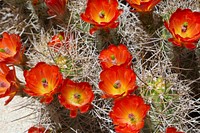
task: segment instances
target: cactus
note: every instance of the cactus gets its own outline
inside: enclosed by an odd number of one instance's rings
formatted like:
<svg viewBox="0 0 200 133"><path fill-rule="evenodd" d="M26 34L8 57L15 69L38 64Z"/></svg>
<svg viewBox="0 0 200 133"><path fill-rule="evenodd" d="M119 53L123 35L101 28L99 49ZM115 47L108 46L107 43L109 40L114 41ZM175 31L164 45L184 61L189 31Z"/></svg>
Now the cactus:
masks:
<svg viewBox="0 0 200 133"><path fill-rule="evenodd" d="M89 34L89 29L93 26L85 22L80 18L80 14L84 12L87 5L87 0L68 0L66 7L66 16L62 21L48 15L47 11L47 7L44 3L44 0L39 0L34 6L31 0L0 0L0 39L3 32L7 32L19 34L25 48L25 54L28 59L26 70L34 67L37 63L42 61L51 64L57 65L64 78L69 78L77 82L89 82L92 86L95 98L92 104L93 108L85 114L78 114L76 118L69 118L69 111L60 104L56 94L52 103L48 105L40 103L38 98L32 97L25 95L19 101L19 96L14 97L9 106L3 106L4 99L0 99L0 109L9 111L14 108L10 114L21 113L21 109L28 109L30 114L10 119L0 117L0 121L12 121L24 124L20 129L14 126L9 126L10 130L3 128L5 133L14 133L15 129L19 132L27 132L31 126L41 125L48 129L53 133L90 133L94 132L99 133L115 133L115 128L109 115L113 106L113 99L104 99L101 97L102 93L98 86L100 79L99 75L102 70L98 61L99 52L110 43L114 44L118 44L122 43L126 45L133 57L131 69L134 69L137 76L137 84L138 88L134 95L140 95L151 108L145 120L145 125L141 132L144 133L157 133L164 132L168 126L174 126L180 131L187 133L195 133L200 132L198 125L200 110L200 99L190 94L195 93L192 85L199 82L199 72L195 71L196 77L192 78L179 78L185 73L178 73L174 70L181 70L180 65L184 64L179 62L179 65L174 65L172 57L176 58L181 56L171 47L171 43L166 40L171 36L161 23L160 19L166 20L178 7L187 8L198 11L200 2L183 0L180 2L177 0L162 0L154 9L150 14L156 16L155 25L144 26L148 21L140 14L131 12L131 7L124 0L119 0L119 9L123 9L123 13L118 17L119 26L115 29L113 29L108 32L100 30L93 35ZM59 48L47 46L53 36L62 32L70 37L61 38L63 45ZM200 53L198 48L191 54L195 56L195 67L184 67L184 69L197 69L199 66L199 61ZM21 69L17 69L18 77L24 86L25 83L23 73ZM199 46L200 42L196 45Z"/></svg>

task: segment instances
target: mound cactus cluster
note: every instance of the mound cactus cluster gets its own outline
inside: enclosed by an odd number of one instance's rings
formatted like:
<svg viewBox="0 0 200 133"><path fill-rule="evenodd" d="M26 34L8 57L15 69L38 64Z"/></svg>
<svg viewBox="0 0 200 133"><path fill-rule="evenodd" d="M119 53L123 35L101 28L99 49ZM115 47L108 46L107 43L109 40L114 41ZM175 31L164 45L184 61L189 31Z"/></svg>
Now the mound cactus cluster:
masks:
<svg viewBox="0 0 200 133"><path fill-rule="evenodd" d="M12 28L8 28L11 24L5 19L11 19L6 15L0 19L7 22L8 24L1 23L0 34L0 98L8 97L4 105L5 106L12 102L16 95L38 100L45 109L31 127L27 127L21 132L36 133L69 133L73 132L80 133L84 132L91 133L115 133L195 133L200 132L198 125L200 110L199 104L200 96L199 87L200 89L199 64L200 16L198 2L190 4L188 1L183 1L184 4L180 4L175 0L128 0L124 1L120 0L82 0L78 1L74 0L20 0L17 2L11 0L5 1L0 0L3 4L0 9L15 7L17 9L9 12L21 17L11 18L19 24L13 24ZM188 66L186 61L182 61L183 59L195 62ZM193 79L191 71L197 75ZM21 75L17 74L18 71L24 72ZM185 56L186 52L193 56ZM24 81L20 80L23 76ZM34 109L38 115L37 109Z"/></svg>

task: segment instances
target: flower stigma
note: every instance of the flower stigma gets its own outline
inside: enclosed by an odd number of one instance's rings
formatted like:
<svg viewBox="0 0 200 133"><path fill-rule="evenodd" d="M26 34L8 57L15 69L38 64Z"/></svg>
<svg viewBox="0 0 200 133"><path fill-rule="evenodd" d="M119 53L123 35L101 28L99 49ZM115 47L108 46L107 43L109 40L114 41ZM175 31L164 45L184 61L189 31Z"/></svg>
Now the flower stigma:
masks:
<svg viewBox="0 0 200 133"><path fill-rule="evenodd" d="M121 87L121 83L120 80L118 80L114 83L113 87L116 89L120 88Z"/></svg>

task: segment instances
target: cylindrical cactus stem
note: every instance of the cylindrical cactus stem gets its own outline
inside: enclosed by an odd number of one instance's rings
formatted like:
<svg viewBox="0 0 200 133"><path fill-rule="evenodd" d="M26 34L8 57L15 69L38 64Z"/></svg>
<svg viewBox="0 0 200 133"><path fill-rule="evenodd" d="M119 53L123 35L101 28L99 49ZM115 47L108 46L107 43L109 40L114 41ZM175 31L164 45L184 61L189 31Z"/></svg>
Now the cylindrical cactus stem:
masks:
<svg viewBox="0 0 200 133"><path fill-rule="evenodd" d="M50 19L46 19L49 17L47 11L48 10L43 0L40 0L36 1L34 3L34 1L30 4L32 4L32 8L35 15L37 16L39 24L46 29L48 29L49 26L50 28Z"/></svg>
<svg viewBox="0 0 200 133"><path fill-rule="evenodd" d="M99 30L96 32L97 47L97 50L100 51L107 47L108 45L113 44L118 45L120 42L120 37L117 33L117 29L111 29L108 31L107 31L103 29Z"/></svg>
<svg viewBox="0 0 200 133"><path fill-rule="evenodd" d="M141 22L145 30L149 33L153 32L151 31L154 30L155 27L154 24L153 11L149 11L151 12L143 12L139 13L139 19Z"/></svg>
<svg viewBox="0 0 200 133"><path fill-rule="evenodd" d="M141 22L143 26L145 31L149 34L151 35L152 34L163 25L162 18L159 16L153 13L153 9L152 11L146 12L139 12L139 19Z"/></svg>
<svg viewBox="0 0 200 133"><path fill-rule="evenodd" d="M199 69L197 59L195 52L195 50L190 50L183 48L174 46L173 49L173 54L174 56L172 60L172 63L174 67L175 72L178 73L178 78L182 80L188 80L192 81L190 84L191 91L190 95L195 99L199 99L200 97L200 82L196 79L198 79L200 75L199 73ZM198 118L200 115L199 111L191 111L189 114L190 117L193 118ZM196 105L197 106L199 106L197 102Z"/></svg>
<svg viewBox="0 0 200 133"><path fill-rule="evenodd" d="M162 18L159 16L153 13L153 11L148 11L150 12L139 12L139 19L141 22L143 27L147 34L149 34L150 37L159 38L157 35L158 34L152 34L163 25ZM148 68L150 64L149 60L148 62L147 60L152 57L153 54L152 51L147 50L146 48L149 48L154 47L154 43L149 43L144 45L142 59L143 57L143 62L147 62L144 65Z"/></svg>
<svg viewBox="0 0 200 133"><path fill-rule="evenodd" d="M27 6L28 4L27 0L3 0L4 2L17 8L18 8L20 13L24 15L22 16L27 16L25 17L29 16L30 12L27 7L29 6Z"/></svg>
<svg viewBox="0 0 200 133"><path fill-rule="evenodd" d="M27 0L4 0L5 3L7 3L11 4L15 6L23 6L24 4L24 2L25 4Z"/></svg>
<svg viewBox="0 0 200 133"><path fill-rule="evenodd" d="M33 10L34 8L34 13L37 15L39 22L43 28L44 26L47 31L53 24L55 26L60 25L64 27L65 27L70 23L68 22L73 21L69 19L71 14L67 7L67 0L66 3L58 4L53 1L36 0L38 1L36 3L32 2ZM59 2L58 0L57 2ZM59 5L61 6L58 6Z"/></svg>
<svg viewBox="0 0 200 133"><path fill-rule="evenodd" d="M145 133L152 133L153 132L152 127L153 126L151 120L149 116L146 116L145 120L145 124L143 129L141 130Z"/></svg>
<svg viewBox="0 0 200 133"><path fill-rule="evenodd" d="M177 71L179 78L179 79L184 80L189 80L193 81L198 79L200 75L199 74L199 70L198 66L197 59L195 52L195 50L190 50L183 48L174 46L173 49L173 56L172 63L175 68L174 69L176 73ZM197 82L191 82L190 86L192 91L192 93L191 95L195 98L199 98L200 96L200 89L199 91L200 86L200 82L196 81Z"/></svg>

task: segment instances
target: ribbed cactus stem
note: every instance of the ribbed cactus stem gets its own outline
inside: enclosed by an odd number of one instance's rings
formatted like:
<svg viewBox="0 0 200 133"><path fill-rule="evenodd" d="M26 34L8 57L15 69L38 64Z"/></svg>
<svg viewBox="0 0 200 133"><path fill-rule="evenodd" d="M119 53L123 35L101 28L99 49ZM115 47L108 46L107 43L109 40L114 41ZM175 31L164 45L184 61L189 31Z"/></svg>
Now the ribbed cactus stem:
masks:
<svg viewBox="0 0 200 133"><path fill-rule="evenodd" d="M100 51L107 47L108 45L113 44L118 45L120 42L120 37L117 33L117 30L115 29L111 29L107 31L103 29L98 31L97 31L96 35L97 45L97 50Z"/></svg>
<svg viewBox="0 0 200 133"><path fill-rule="evenodd" d="M139 13L139 19L141 22L143 26L145 31L149 34L151 35L152 34L163 25L162 19L161 16L159 16L153 13L153 10L148 12L143 12Z"/></svg>
<svg viewBox="0 0 200 133"><path fill-rule="evenodd" d="M49 10L44 1L42 0L38 0L36 4L32 3L32 6L35 14L37 15L39 22L43 28L44 27L47 31L53 24L55 26L60 25L64 27L67 27L68 25L72 20L70 18L71 14L68 8L67 9L67 4L64 6L66 6L65 9L64 14L57 14L56 16L56 14L52 16L48 14L48 10Z"/></svg>
<svg viewBox="0 0 200 133"><path fill-rule="evenodd" d="M156 30L158 30L163 24L161 16L157 16L159 15L153 13L153 9L152 11L146 12L140 12L139 15L139 19L141 22L144 29L149 35L151 37L155 38L159 38L158 35L154 34ZM147 62L144 65L148 67L149 67L150 62L148 61L147 60L152 57L153 53L151 51L144 49L143 48L143 52L142 59L143 57L143 62ZM149 44L145 44L144 47L145 48L150 47L148 48L153 47L154 47L154 43L147 43Z"/></svg>
<svg viewBox="0 0 200 133"><path fill-rule="evenodd" d="M198 79L200 75L199 74L199 70L198 66L197 59L195 52L195 50L190 50L183 48L174 46L173 49L173 54L174 56L172 60L173 65L175 68L175 72L177 72L179 76L179 79L184 80L190 80L192 81ZM200 88L200 83L198 82L194 82L190 84L191 89L193 94L192 94L195 98L199 98L200 96L200 90L197 88Z"/></svg>
<svg viewBox="0 0 200 133"><path fill-rule="evenodd" d="M200 83L197 79L198 79L200 75L199 74L199 69L197 61L197 56L196 58L195 50L190 50L183 48L174 46L173 49L174 59L173 57L172 63L175 68L175 72L178 73L178 78L181 80L186 80L193 81L197 80L196 82L191 82L189 87L191 88L191 93L189 92L190 94L193 98L198 100L200 97ZM193 118L196 118L200 116L200 113L197 111L191 111L193 112L189 113L189 116ZM198 104L196 103L197 105L195 106L198 106Z"/></svg>
<svg viewBox="0 0 200 133"><path fill-rule="evenodd" d="M23 6L24 4L24 2L25 4L27 0L3 0L6 2L4 3L8 3L16 6Z"/></svg>
<svg viewBox="0 0 200 133"><path fill-rule="evenodd" d="M151 120L149 116L148 115L145 119L145 124L143 129L141 130L145 133L152 133L153 132L152 127L153 125Z"/></svg>

